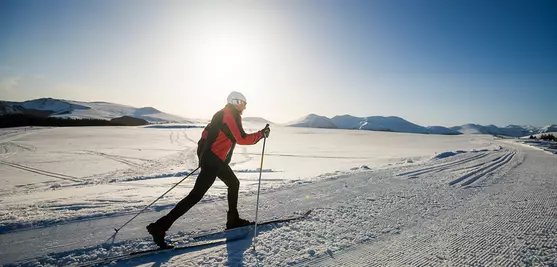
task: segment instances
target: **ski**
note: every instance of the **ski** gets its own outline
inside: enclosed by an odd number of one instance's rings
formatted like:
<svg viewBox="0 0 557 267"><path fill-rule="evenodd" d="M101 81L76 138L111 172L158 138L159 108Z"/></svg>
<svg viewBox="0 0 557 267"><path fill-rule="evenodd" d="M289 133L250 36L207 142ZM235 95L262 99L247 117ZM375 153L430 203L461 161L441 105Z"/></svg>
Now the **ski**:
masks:
<svg viewBox="0 0 557 267"><path fill-rule="evenodd" d="M172 242L181 241L188 239L195 241L203 239L215 239L229 237L240 231L249 231L253 230L254 224L249 224L251 225L224 230L203 234L191 237L180 237L171 239ZM262 226L271 224L287 222L303 219L307 218L313 210L309 210L303 214L299 215L294 215L286 216L257 223L258 226Z"/></svg>
<svg viewBox="0 0 557 267"><path fill-rule="evenodd" d="M106 265L112 263L112 262L129 260L149 255L153 255L175 251L185 250L197 248L201 248L207 246L213 246L225 244L233 241L240 240L248 236L249 232L246 231L243 235L237 235L231 238L222 238L200 241L190 243L186 244L186 245L163 249L159 248L145 250L133 252L123 255L114 256L90 262L78 266L89 266Z"/></svg>
<svg viewBox="0 0 557 267"><path fill-rule="evenodd" d="M177 246L170 248L162 249L158 248L139 251L129 253L129 254L114 256L90 262L78 266L96 266L100 264L105 265L115 261L120 261L129 260L140 257L175 251L186 250L208 246L216 246L243 239L249 236L255 224L250 225L231 229L209 233L187 238L187 237L172 239L172 241L182 241L187 239L191 239L191 242L181 246ZM260 222L256 225L263 226L278 223L290 222L307 218L310 214L312 210L308 210L307 212L301 215L294 215L266 221Z"/></svg>

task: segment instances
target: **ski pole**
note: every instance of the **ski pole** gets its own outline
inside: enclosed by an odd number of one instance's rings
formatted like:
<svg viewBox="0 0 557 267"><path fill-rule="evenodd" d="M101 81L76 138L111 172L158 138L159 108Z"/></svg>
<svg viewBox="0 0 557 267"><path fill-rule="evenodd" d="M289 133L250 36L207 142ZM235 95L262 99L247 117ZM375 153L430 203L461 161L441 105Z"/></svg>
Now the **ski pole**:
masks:
<svg viewBox="0 0 557 267"><path fill-rule="evenodd" d="M253 251L254 249L255 251L255 247L257 240L257 228L258 214L259 200L261 181L262 171L264 154L265 150L265 145L267 137L265 135L264 138L262 152L260 167L259 177L258 186L257 198L256 203L256 212L254 228ZM268 124L265 126L267 127L270 125Z"/></svg>
<svg viewBox="0 0 557 267"><path fill-rule="evenodd" d="M113 239L113 243L115 238L115 237L118 233L124 227L152 205L163 197L181 183L187 178L200 168L201 167L197 167L194 171L191 172L181 180L156 199L151 203L145 207L140 211L133 217L130 219L120 227L117 230L115 227L115 233L108 239L104 242L106 243L108 240Z"/></svg>

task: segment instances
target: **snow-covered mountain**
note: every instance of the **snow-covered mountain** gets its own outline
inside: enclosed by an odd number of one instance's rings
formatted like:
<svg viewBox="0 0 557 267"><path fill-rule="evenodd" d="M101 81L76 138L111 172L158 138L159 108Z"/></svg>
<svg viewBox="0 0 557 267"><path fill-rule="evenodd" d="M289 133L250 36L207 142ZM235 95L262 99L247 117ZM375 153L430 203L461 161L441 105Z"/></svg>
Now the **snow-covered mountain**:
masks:
<svg viewBox="0 0 557 267"><path fill-rule="evenodd" d="M493 125L484 126L476 124L466 124L464 125L452 127L450 129L460 132L464 134L497 134L495 135L501 134L501 132L498 127L497 127Z"/></svg>
<svg viewBox="0 0 557 267"><path fill-rule="evenodd" d="M52 117L77 118L106 119L105 120L126 116L129 116L145 120L152 123L163 123L167 122L182 123L196 123L199 121L192 119L188 119L178 116L162 112L152 107L146 107L138 108L130 106L106 102L86 102L48 98L43 98L21 102L12 102L4 101L0 102L0 115L14 113L24 113L34 111L41 111L45 112Z"/></svg>
<svg viewBox="0 0 557 267"><path fill-rule="evenodd" d="M363 118L359 117L355 117L347 114L346 115L334 116L331 120L338 128L343 129L360 129L362 122Z"/></svg>
<svg viewBox="0 0 557 267"><path fill-rule="evenodd" d="M428 126L427 129L428 129L430 134L435 134L452 135L458 135L463 133L441 126Z"/></svg>
<svg viewBox="0 0 557 267"><path fill-rule="evenodd" d="M263 124L274 124L274 123L263 118L259 117L246 117L242 118L243 123L244 122L247 122Z"/></svg>
<svg viewBox="0 0 557 267"><path fill-rule="evenodd" d="M310 114L294 122L287 124L287 126L306 127L315 127L310 124L317 125L319 126L316 128L329 128L352 129L380 131L406 132L411 133L432 133L432 131L427 128L409 122L399 117L393 117L395 116L387 117L380 116L358 117L347 115L343 115L335 116L330 119L326 117L314 114ZM453 132L448 130L452 134L456 134Z"/></svg>
<svg viewBox="0 0 557 267"><path fill-rule="evenodd" d="M426 127L415 124L398 117L392 116L387 117L379 116L358 117L349 115L338 115L331 118L314 114L310 114L299 119L283 125L295 127L330 128L401 132L427 134L487 134L520 137L541 133L557 132L557 125L553 124L540 128L531 126L517 125L509 125L505 127L499 127L492 125L467 124L453 127L431 126ZM48 98L41 98L22 102L0 101L0 116L4 114L25 113L43 116L59 117L103 119L108 120L125 116L143 119L151 123L206 123L202 120L186 118L162 112L152 107L144 107L138 108L130 106L106 102L86 102ZM245 117L242 121L261 124L274 124L264 118L256 117Z"/></svg>
<svg viewBox="0 0 557 267"><path fill-rule="evenodd" d="M530 130L524 127L517 125L508 125L508 126L501 128L499 128L500 134L508 136L513 136L517 137L524 136L528 135L532 133L532 132L531 128Z"/></svg>
<svg viewBox="0 0 557 267"><path fill-rule="evenodd" d="M14 106L9 102L0 101L0 115L5 114L12 114L23 113L22 108L18 107L19 106Z"/></svg>
<svg viewBox="0 0 557 267"><path fill-rule="evenodd" d="M385 131L401 132L414 133L421 133L425 134L430 132L428 129L422 126L417 125L407 121L399 117L395 117L393 116L389 117L377 116L373 116L369 117L364 117L360 129L362 130Z"/></svg>
<svg viewBox="0 0 557 267"><path fill-rule="evenodd" d="M539 129L538 133L544 133L557 132L557 125L553 124L549 125L548 125Z"/></svg>
<svg viewBox="0 0 557 267"><path fill-rule="evenodd" d="M490 125L484 126L476 124L466 124L449 128L441 126L431 126L425 127L407 121L399 117L392 116L388 117L379 116L359 117L352 116L347 114L343 115L337 115L330 119L326 117L314 114L310 114L296 121L286 124L286 126L324 128L357 129L362 130L383 131L404 132L409 133L454 135L461 134L487 134L517 137L527 136L532 134L548 132L557 132L557 125L550 125L540 128L529 126L509 125L505 127L498 127L494 125Z"/></svg>
<svg viewBox="0 0 557 267"><path fill-rule="evenodd" d="M286 126L297 127L301 127L322 128L338 128L330 119L324 116L320 116L315 114L310 114L297 120L286 124Z"/></svg>
<svg viewBox="0 0 557 267"><path fill-rule="evenodd" d="M525 136L539 132L540 130L534 127L530 126L509 125L505 127L498 127L494 125L483 126L476 124L464 124L466 125L451 127L450 129L466 134L486 134L501 135L517 137Z"/></svg>

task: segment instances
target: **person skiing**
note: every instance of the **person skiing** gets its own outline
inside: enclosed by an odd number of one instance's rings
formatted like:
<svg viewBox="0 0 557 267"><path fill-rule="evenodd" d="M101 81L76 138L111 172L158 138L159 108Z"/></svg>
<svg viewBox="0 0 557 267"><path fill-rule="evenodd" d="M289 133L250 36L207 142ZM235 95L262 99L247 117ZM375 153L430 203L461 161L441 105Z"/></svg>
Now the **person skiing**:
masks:
<svg viewBox="0 0 557 267"><path fill-rule="evenodd" d="M161 248L168 248L173 247L164 242L165 234L174 222L199 202L218 176L228 187L228 209L226 228L230 229L253 224L250 221L240 218L237 208L239 188L240 182L229 165L236 143L242 145L252 145L257 143L263 138L269 137L270 131L269 124L259 131L247 135L243 130L241 116L246 107L247 103L245 96L238 92L232 91L227 98L227 103L224 108L214 114L210 122L204 129L198 142L197 153L199 160L200 172L190 193L175 206L170 212L153 223L149 224L146 228L156 244Z"/></svg>

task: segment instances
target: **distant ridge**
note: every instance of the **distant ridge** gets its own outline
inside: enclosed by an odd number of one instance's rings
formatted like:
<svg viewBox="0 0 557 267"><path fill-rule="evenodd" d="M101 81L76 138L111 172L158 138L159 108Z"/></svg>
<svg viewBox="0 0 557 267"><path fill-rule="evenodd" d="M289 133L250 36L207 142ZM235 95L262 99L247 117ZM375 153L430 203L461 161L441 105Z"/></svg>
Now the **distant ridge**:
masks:
<svg viewBox="0 0 557 267"><path fill-rule="evenodd" d="M474 124L468 124L448 128L441 126L430 126L426 127L415 124L398 117L392 116L386 117L380 116L358 117L352 116L347 114L343 115L337 115L330 119L324 116L320 116L315 114L309 114L295 121L286 124L286 126L295 127L328 128L350 129L380 131L386 131L412 133L453 135L464 134L486 134L519 137L546 132L557 132L557 125L549 125L544 127L538 128L531 126L525 126L511 125L501 128L494 125L485 126Z"/></svg>
<svg viewBox="0 0 557 267"><path fill-rule="evenodd" d="M47 98L41 98L22 102L0 101L0 115L9 114L18 114L18 113L52 117L90 119L98 119L109 120L126 116L144 120L150 123L199 123L199 120L185 118L160 111L152 107L145 107L137 108L130 106L101 101L91 102L87 102Z"/></svg>

